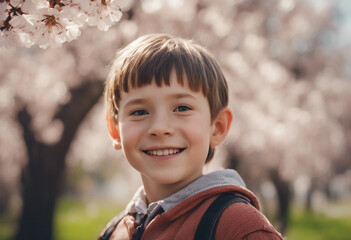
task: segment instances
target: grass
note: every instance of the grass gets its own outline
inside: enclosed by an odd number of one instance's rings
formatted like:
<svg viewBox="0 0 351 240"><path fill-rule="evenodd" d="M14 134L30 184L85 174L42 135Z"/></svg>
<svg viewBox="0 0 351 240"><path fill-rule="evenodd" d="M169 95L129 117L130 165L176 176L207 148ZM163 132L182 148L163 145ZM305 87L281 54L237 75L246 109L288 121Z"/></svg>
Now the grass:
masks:
<svg viewBox="0 0 351 240"><path fill-rule="evenodd" d="M100 202L84 202L68 198L61 198L59 202L57 211L55 217L55 240L85 240L96 239L108 221L115 215L120 212L121 208L112 203ZM332 217L319 213L309 213L293 210L287 234L287 240L351 240L351 215L345 215L342 217ZM3 215L0 219L0 240L5 240L10 239L15 229L15 224L16 219L6 218Z"/></svg>
<svg viewBox="0 0 351 240"><path fill-rule="evenodd" d="M59 202L58 210L55 219L55 240L83 240L96 239L107 223L110 220L117 214L122 210L111 203L84 203L72 200L65 198Z"/></svg>
<svg viewBox="0 0 351 240"><path fill-rule="evenodd" d="M0 240L6 240L10 239L10 238L13 234L15 230L14 225L15 219L10 218L1 216L0 219Z"/></svg>
<svg viewBox="0 0 351 240"><path fill-rule="evenodd" d="M321 213L298 213L292 214L289 226L287 235L289 240L351 240L351 216L345 216L336 218L327 216Z"/></svg>

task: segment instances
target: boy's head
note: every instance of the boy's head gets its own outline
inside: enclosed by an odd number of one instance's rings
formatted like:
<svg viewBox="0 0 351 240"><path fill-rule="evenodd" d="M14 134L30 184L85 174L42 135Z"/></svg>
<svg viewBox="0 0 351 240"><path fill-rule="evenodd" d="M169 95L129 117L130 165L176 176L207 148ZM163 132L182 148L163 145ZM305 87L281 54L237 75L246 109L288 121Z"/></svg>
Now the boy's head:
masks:
<svg viewBox="0 0 351 240"><path fill-rule="evenodd" d="M106 116L108 120L108 127L112 137L114 133L111 125L117 125L119 118L119 112L122 93L128 93L131 89L138 88L155 83L159 87L170 85L170 76L172 71L175 71L178 83L183 86L186 85L194 92L201 92L206 97L209 104L211 121L216 119L220 111L228 105L228 87L224 76L218 64L206 49L191 41L164 34L151 34L139 38L118 52L116 57L112 64L111 70L107 80L105 92L106 110ZM214 154L214 147L210 146L206 161L207 162L211 160Z"/></svg>

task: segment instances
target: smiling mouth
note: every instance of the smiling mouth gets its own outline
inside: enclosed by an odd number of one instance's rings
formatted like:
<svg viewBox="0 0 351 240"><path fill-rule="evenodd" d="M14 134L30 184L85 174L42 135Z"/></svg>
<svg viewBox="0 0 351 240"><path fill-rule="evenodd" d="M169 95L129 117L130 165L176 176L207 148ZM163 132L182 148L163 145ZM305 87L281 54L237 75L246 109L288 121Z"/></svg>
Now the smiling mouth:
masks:
<svg viewBox="0 0 351 240"><path fill-rule="evenodd" d="M145 153L149 155L158 156L164 156L173 155L181 152L185 150L185 148L173 148L169 149L160 149L150 150L142 151Z"/></svg>

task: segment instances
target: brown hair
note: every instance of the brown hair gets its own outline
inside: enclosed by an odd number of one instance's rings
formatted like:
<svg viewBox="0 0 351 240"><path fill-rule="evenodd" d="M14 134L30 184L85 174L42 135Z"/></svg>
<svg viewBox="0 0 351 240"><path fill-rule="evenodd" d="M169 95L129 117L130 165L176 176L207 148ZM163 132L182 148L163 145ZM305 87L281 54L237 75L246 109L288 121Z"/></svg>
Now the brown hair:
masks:
<svg viewBox="0 0 351 240"><path fill-rule="evenodd" d="M105 97L107 116L115 121L118 121L118 110L122 91L128 92L130 88L140 87L151 84L154 80L158 87L164 84L170 86L170 72L175 69L179 84L184 85L184 77L185 75L190 89L194 91L201 91L207 98L209 103L211 116L211 122L215 119L220 111L222 109L228 105L228 87L224 76L218 64L207 50L199 45L190 40L186 40L165 34L150 34L139 38L117 52L117 54L112 64L110 73L106 82ZM209 152L206 161L211 160L214 154L214 148L210 146Z"/></svg>

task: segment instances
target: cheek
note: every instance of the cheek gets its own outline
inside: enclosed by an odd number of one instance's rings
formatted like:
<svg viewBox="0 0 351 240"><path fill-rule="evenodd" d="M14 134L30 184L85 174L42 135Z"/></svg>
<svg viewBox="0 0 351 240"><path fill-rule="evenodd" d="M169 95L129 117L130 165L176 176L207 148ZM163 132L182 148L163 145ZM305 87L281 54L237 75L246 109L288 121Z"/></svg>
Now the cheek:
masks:
<svg viewBox="0 0 351 240"><path fill-rule="evenodd" d="M123 149L127 148L127 149L132 147L136 145L137 144L141 134L141 130L136 126L132 124L123 124L120 129L121 137L121 142Z"/></svg>
<svg viewBox="0 0 351 240"><path fill-rule="evenodd" d="M185 123L184 122L183 129L184 129L188 139L192 141L193 144L199 145L207 147L209 146L211 133L211 125L209 120L207 121L203 119L205 118L200 118L196 119L193 119L196 121L189 121Z"/></svg>

